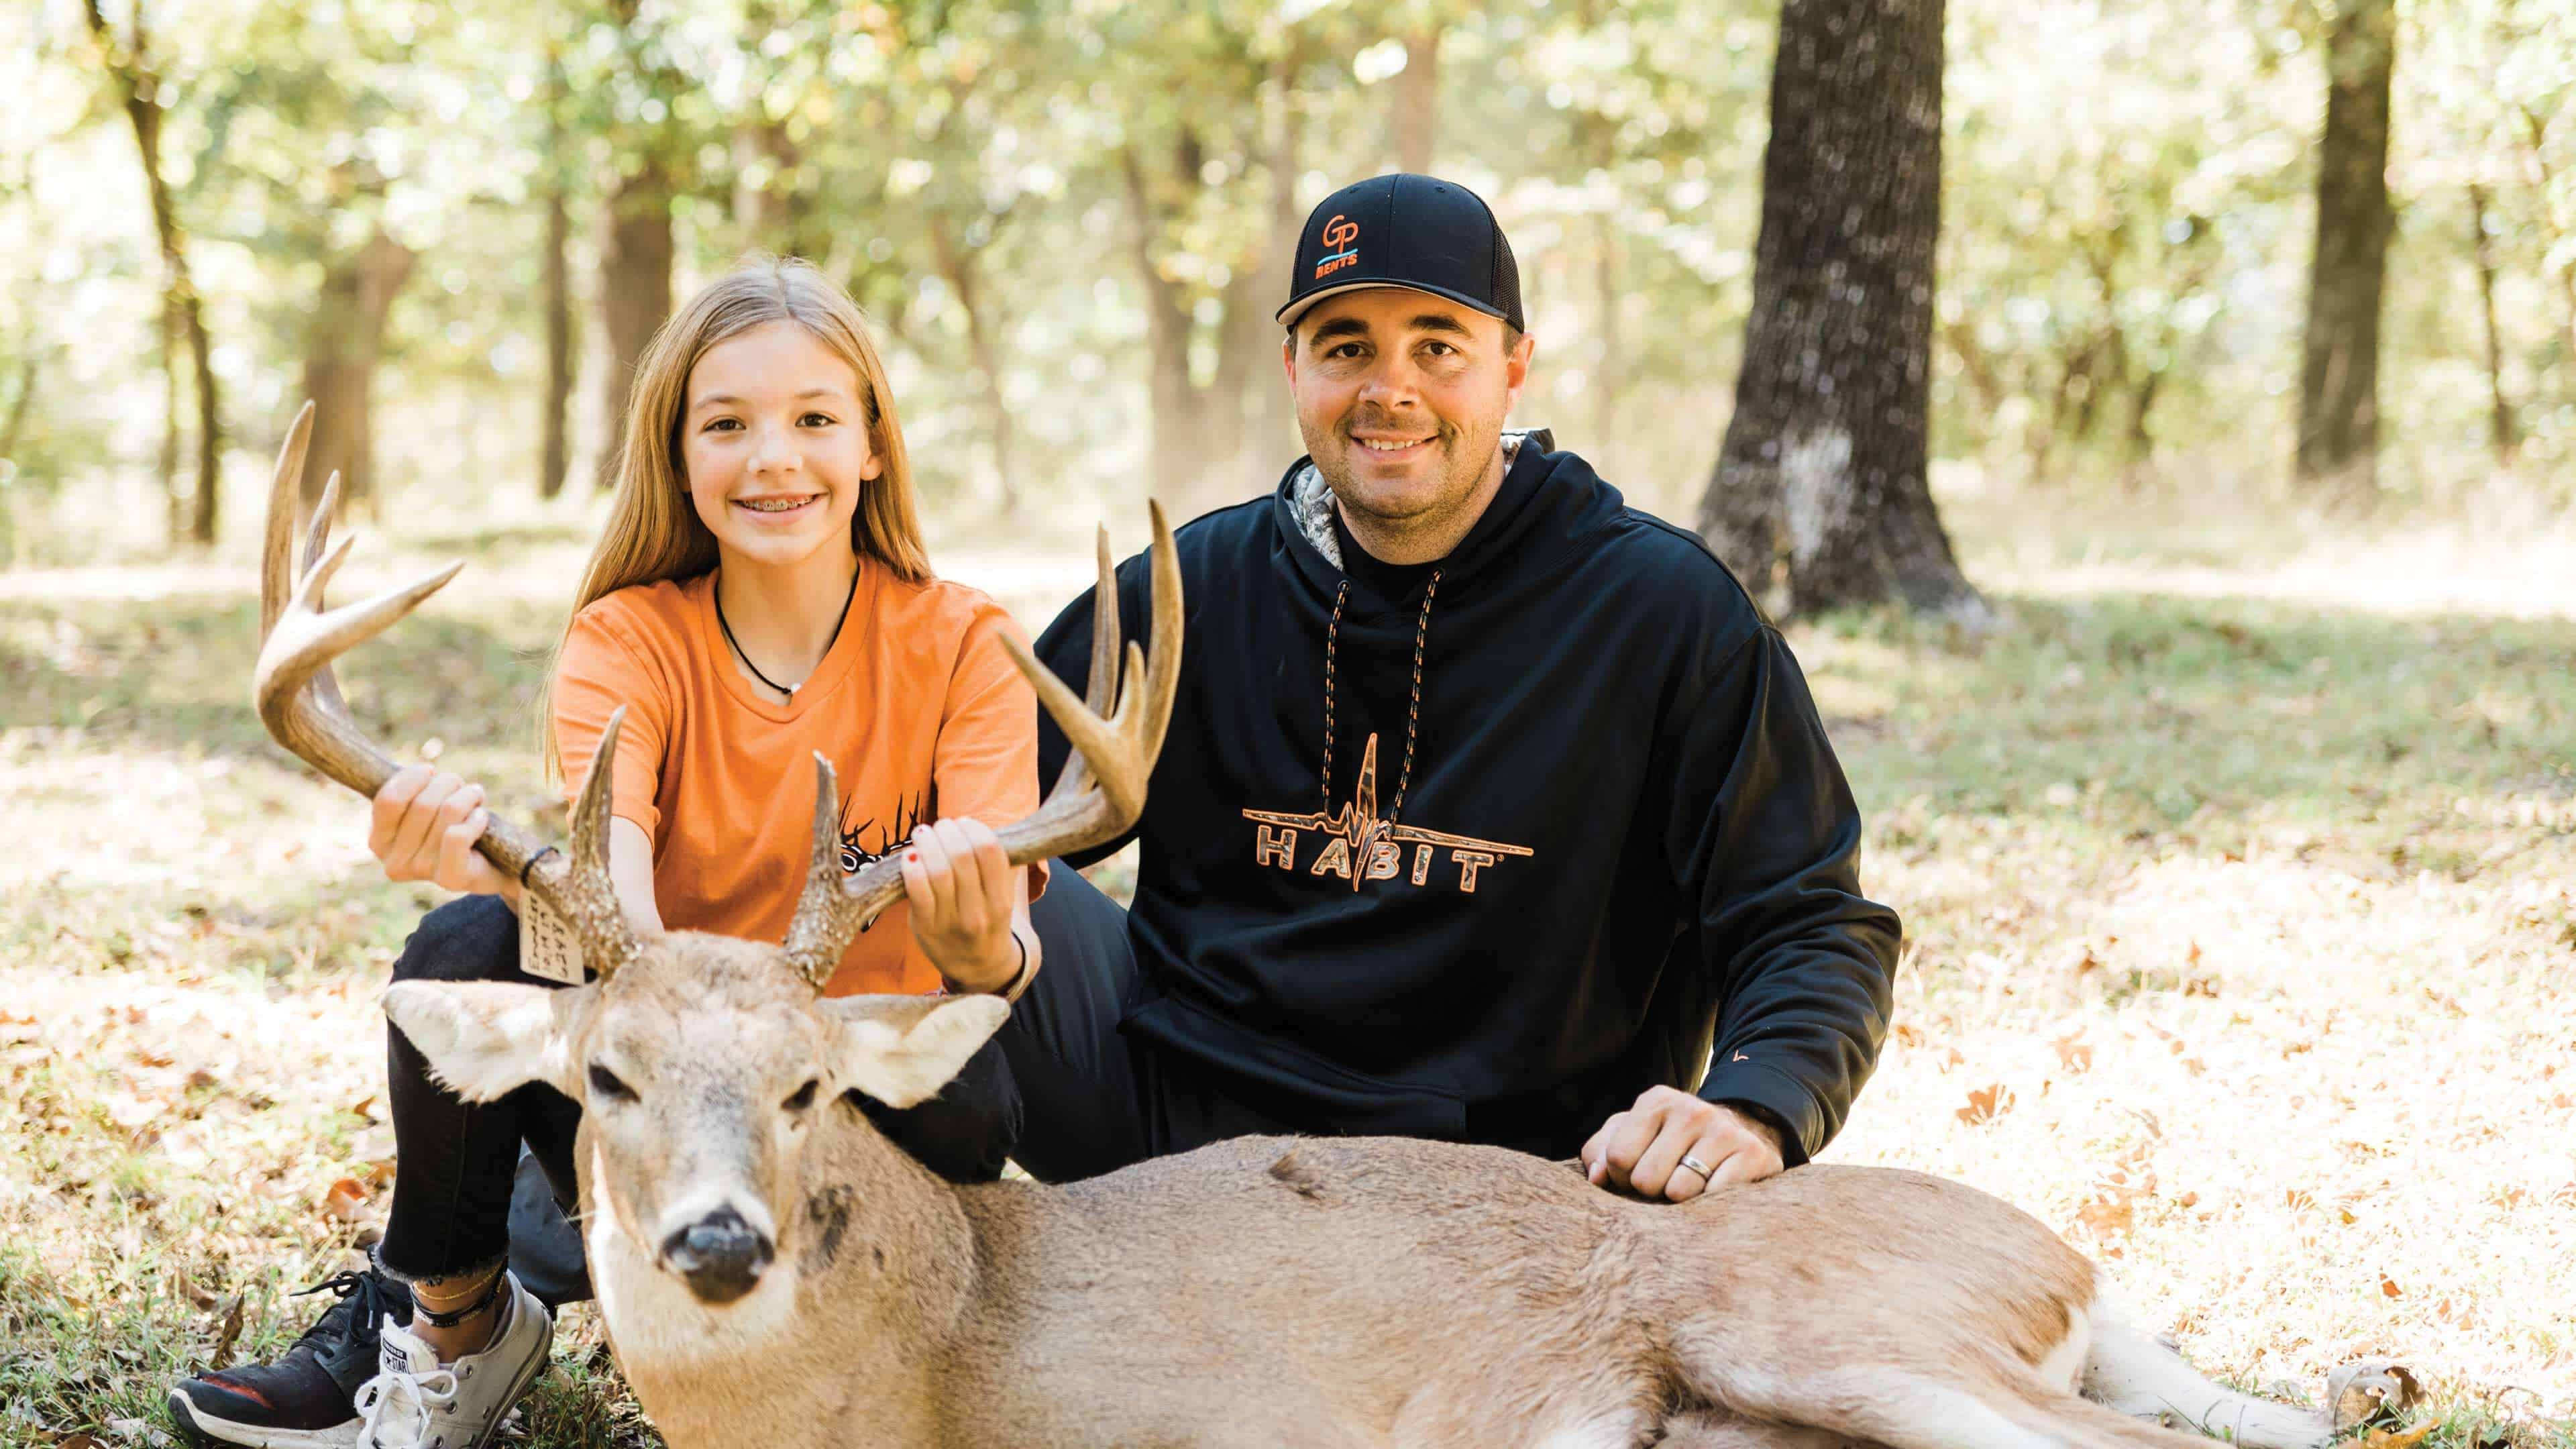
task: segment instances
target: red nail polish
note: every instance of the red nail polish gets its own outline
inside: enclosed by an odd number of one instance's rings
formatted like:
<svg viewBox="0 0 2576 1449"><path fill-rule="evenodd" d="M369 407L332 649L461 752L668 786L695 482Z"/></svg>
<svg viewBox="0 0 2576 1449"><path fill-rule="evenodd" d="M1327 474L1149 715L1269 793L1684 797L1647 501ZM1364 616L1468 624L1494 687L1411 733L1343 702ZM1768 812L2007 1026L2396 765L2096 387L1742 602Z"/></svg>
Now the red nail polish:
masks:
<svg viewBox="0 0 2576 1449"><path fill-rule="evenodd" d="M917 851L907 851L905 858L907 862L917 862L919 857Z"/></svg>

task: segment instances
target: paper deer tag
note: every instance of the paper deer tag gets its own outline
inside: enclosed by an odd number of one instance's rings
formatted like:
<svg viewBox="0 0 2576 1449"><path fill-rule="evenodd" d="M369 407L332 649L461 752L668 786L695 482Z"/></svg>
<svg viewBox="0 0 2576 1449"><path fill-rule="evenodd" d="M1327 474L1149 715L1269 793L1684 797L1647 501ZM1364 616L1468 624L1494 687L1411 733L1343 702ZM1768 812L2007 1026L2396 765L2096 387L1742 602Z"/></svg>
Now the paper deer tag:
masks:
<svg viewBox="0 0 2576 1449"><path fill-rule="evenodd" d="M585 978L583 957L579 940L569 923L535 891L526 891L522 896L518 913L520 924L520 968L527 975L572 986L581 985Z"/></svg>

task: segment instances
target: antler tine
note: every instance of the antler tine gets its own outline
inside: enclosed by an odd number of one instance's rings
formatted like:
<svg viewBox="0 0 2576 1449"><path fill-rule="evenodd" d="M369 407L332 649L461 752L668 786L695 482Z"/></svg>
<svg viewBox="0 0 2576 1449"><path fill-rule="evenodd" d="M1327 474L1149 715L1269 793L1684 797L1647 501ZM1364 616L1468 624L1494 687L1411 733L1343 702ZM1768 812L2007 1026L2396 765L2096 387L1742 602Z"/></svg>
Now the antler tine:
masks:
<svg viewBox="0 0 2576 1449"><path fill-rule="evenodd" d="M808 876L785 940L785 951L794 967L819 993L837 968L848 939L884 905L869 909L866 916L851 921L857 899L845 891L840 862L839 817L836 774L828 759L816 751L816 792L812 821ZM896 894L900 894L900 876L896 878Z"/></svg>
<svg viewBox="0 0 2576 1449"><path fill-rule="evenodd" d="M1173 709L1179 674L1184 616L1179 567L1171 531L1160 505L1151 506L1155 543L1151 552L1152 636L1150 652L1126 645L1124 685L1114 713L1108 713L1120 655L1118 603L1105 532L1101 536L1089 702L1077 697L1015 637L1003 635L1004 646L1077 752L1044 802L1031 815L996 832L1012 865L1043 861L1113 839L1131 826L1141 812L1147 782ZM789 955L818 990L836 968L851 936L904 894L898 857L881 858L845 879L840 874L837 799L831 768L820 760L809 878L787 936Z"/></svg>
<svg viewBox="0 0 2576 1449"><path fill-rule="evenodd" d="M614 789L615 757L627 707L621 704L612 712L594 751L573 811L569 862L561 872L541 871L528 879L527 889L542 894L573 927L585 945L586 958L604 982L638 955L641 944L617 899L609 866L609 839Z"/></svg>
<svg viewBox="0 0 2576 1449"><path fill-rule="evenodd" d="M1086 695L1086 707L1092 714L1107 715L1114 707L1119 681L1117 666L1121 630L1112 550L1105 524L1096 529L1097 580L1094 603L1093 638ZM1054 790L1079 792L1088 779L1086 758L1078 749L1069 752Z"/></svg>
<svg viewBox="0 0 2576 1449"><path fill-rule="evenodd" d="M309 526L301 572L290 572L296 508L314 411L308 402L291 425L274 469L264 539L261 590L261 649L254 671L253 702L266 728L281 745L334 781L371 798L398 768L349 717L331 666L336 656L381 633L456 576L462 561L421 579L331 611L323 608L324 590L351 552L352 538L330 542L329 527L339 491L335 472ZM600 797L584 796L597 872L588 874L568 862L538 860L546 851L508 822L494 817L476 847L488 860L554 906L581 931L595 958L623 962L615 943L632 939L607 887L604 854L607 766L617 733L613 720L591 773Z"/></svg>

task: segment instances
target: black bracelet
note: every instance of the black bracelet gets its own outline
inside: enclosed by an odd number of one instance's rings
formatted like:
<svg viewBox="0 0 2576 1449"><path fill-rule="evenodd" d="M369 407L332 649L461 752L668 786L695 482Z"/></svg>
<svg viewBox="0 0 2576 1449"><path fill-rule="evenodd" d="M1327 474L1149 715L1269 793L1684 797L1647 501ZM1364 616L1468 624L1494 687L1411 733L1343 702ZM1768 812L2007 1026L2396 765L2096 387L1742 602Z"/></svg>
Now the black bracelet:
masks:
<svg viewBox="0 0 2576 1449"><path fill-rule="evenodd" d="M519 884L524 888L532 871L546 856L559 853L558 847L548 844L532 855L524 865L518 875Z"/></svg>

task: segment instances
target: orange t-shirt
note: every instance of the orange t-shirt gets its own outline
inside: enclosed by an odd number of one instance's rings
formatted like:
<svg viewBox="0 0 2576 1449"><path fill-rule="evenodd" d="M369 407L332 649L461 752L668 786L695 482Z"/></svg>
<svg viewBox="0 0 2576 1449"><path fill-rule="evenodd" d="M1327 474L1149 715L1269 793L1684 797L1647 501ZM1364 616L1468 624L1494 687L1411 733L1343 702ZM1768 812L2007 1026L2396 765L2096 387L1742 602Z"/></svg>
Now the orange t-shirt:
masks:
<svg viewBox="0 0 2576 1449"><path fill-rule="evenodd" d="M652 841L656 901L665 927L781 941L807 874L817 751L837 772L845 872L902 848L916 824L945 817L975 818L999 829L1037 808L1035 695L997 640L1017 624L984 594L951 582L903 583L878 560L866 559L840 635L791 703L770 702L736 668L713 611L715 574L619 589L579 612L563 645L553 685L553 724L574 800L611 712L628 707L615 762L612 813L640 825ZM940 978L911 935L906 904L898 901L853 940L828 993L933 991ZM1045 866L1029 867L1031 897L1043 890Z"/></svg>

